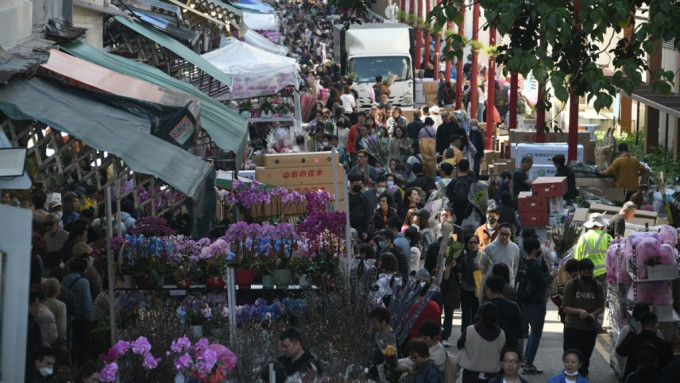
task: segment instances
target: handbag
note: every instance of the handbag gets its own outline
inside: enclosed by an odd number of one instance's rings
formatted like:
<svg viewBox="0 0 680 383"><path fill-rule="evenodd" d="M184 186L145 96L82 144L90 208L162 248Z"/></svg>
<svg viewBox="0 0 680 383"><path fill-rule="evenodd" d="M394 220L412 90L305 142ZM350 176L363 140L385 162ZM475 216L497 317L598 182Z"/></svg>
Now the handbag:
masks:
<svg viewBox="0 0 680 383"><path fill-rule="evenodd" d="M483 251L479 251L477 262L479 266L478 270L473 271L473 276L475 284L475 297L477 297L481 287L483 274L482 272L481 263Z"/></svg>

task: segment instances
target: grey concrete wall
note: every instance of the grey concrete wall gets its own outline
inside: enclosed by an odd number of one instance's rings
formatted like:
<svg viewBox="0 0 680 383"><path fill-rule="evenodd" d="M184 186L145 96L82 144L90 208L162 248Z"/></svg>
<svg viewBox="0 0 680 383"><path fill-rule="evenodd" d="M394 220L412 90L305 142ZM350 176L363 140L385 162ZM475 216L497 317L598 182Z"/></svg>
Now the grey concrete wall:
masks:
<svg viewBox="0 0 680 383"><path fill-rule="evenodd" d="M33 0L2 0L0 3L0 47L6 50L10 49L15 46L18 42L29 37L32 31Z"/></svg>

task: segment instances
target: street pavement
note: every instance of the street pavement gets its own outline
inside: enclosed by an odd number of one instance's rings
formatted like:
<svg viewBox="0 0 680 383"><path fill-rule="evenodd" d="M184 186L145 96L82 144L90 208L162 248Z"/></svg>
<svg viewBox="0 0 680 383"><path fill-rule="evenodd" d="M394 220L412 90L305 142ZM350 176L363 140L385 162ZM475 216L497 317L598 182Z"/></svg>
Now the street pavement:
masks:
<svg viewBox="0 0 680 383"><path fill-rule="evenodd" d="M521 375L531 383L544 383L551 377L561 372L563 368L562 357L563 325L559 319L556 306L549 300L547 308L547 314L543 333L534 365L544 371L542 375ZM600 334L597 338L596 346L590 361L589 381L593 383L618 383L617 377L610 367L610 355L612 348L610 344L609 334ZM456 342L460 336L460 310L457 309L454 314L453 330L449 341L451 345L448 350L455 354L457 353ZM604 328L608 328L608 321L605 314Z"/></svg>

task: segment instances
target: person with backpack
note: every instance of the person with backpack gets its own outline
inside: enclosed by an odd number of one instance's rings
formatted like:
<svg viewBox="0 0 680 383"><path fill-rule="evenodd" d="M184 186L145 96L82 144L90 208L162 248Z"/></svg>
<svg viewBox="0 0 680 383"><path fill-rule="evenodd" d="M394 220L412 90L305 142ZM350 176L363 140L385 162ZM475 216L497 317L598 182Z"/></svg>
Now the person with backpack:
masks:
<svg viewBox="0 0 680 383"><path fill-rule="evenodd" d="M467 217L472 208L472 204L469 201L468 197L471 185L473 181L467 174L469 167L469 161L463 159L457 164L458 168L457 178L449 182L446 188L446 196L453 207L456 217L456 224L461 226L463 219Z"/></svg>
<svg viewBox="0 0 680 383"><path fill-rule="evenodd" d="M566 314L564 332L563 349L566 350L574 348L580 351L583 357L579 371L581 375L587 378L590 358L595 345L597 334L597 316L604 312L605 298L603 287L593 276L594 264L590 259L584 258L579 261L578 267L580 276L571 280L566 284L563 294L563 309Z"/></svg>
<svg viewBox="0 0 680 383"><path fill-rule="evenodd" d="M523 240L523 246L527 256L525 263L526 275L519 276L519 283L517 285L517 294L518 302L523 304L524 315L528 322L530 327L530 332L526 343L525 356L526 363L521 373L527 375L535 375L542 374L543 370L536 368L533 363L540 343L542 335L546 312L546 290L551 284L554 276L557 272L556 270L546 273L537 259L541 251L541 243L536 237L530 237Z"/></svg>

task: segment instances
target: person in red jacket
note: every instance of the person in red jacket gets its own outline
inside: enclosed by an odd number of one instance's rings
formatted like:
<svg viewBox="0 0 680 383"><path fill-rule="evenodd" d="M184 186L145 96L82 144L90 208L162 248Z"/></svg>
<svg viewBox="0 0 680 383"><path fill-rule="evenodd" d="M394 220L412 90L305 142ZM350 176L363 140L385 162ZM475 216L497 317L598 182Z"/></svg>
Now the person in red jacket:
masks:
<svg viewBox="0 0 680 383"><path fill-rule="evenodd" d="M441 307L436 301L429 299L422 308L409 332L408 341L421 337L419 330L420 325L427 320L431 320L437 323L441 323ZM406 323L409 323L414 315L418 313L419 308L422 304L423 300L426 299L427 294L430 289L430 276L427 270L422 269L417 272L415 277L421 281L425 282L420 291L416 300L409 310L406 318Z"/></svg>
<svg viewBox="0 0 680 383"><path fill-rule="evenodd" d="M346 150L346 154L349 155L351 163L350 167L356 164L357 147L356 144L360 134L359 130L361 126L366 123L366 115L363 111L358 113L357 118L357 124L353 125L350 129L348 134L345 148Z"/></svg>

